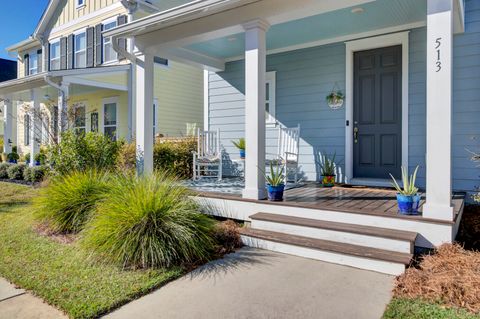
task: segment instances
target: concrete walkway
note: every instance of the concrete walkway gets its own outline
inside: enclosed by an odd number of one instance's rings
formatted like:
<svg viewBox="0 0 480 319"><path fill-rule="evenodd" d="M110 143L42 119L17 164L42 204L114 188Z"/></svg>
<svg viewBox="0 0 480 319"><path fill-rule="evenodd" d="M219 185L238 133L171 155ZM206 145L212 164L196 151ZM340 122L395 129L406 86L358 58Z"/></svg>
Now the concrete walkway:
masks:
<svg viewBox="0 0 480 319"><path fill-rule="evenodd" d="M68 318L58 310L48 305L38 298L24 291L24 290L15 288L12 284L0 277L0 319L47 319Z"/></svg>
<svg viewBox="0 0 480 319"><path fill-rule="evenodd" d="M130 303L109 314L105 318L118 319L136 318L143 319L155 318L182 319L216 319L273 318L277 319L288 318L368 319L380 318L391 297L394 277L337 265L255 249L245 248L236 253L228 256L224 259L210 263L144 297Z"/></svg>

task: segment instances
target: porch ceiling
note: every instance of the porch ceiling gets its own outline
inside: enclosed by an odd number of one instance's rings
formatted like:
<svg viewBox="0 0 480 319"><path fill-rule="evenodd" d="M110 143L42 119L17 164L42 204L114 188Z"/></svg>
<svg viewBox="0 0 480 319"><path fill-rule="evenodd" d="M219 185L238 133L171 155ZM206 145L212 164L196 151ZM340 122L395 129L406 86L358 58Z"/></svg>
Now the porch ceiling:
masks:
<svg viewBox="0 0 480 319"><path fill-rule="evenodd" d="M426 22L426 0L377 0L359 6L351 7L274 25L269 30L267 34L267 50L274 50L306 43L332 39L344 36L402 25ZM244 55L244 32L186 46L186 49L208 56L220 59L226 59ZM352 9L357 7L364 10L360 13L352 13Z"/></svg>

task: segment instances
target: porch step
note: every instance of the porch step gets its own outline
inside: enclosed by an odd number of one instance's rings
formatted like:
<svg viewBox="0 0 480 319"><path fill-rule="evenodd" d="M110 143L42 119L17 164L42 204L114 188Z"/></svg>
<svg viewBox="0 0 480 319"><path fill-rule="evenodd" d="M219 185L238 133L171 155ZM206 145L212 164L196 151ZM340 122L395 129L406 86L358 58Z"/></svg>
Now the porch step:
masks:
<svg viewBox="0 0 480 319"><path fill-rule="evenodd" d="M404 272L405 266L409 264L413 256L409 253L396 252L356 245L325 240L251 228L241 228L241 236L245 245L313 259L379 272L394 275L398 275Z"/></svg>
<svg viewBox="0 0 480 319"><path fill-rule="evenodd" d="M252 222L251 227L254 229L270 231L308 237L317 239L328 240L337 242L387 250L406 253L413 253L415 241L417 236L417 232L404 231L378 227L358 225L345 223L328 221L276 214L266 213L258 213L250 216Z"/></svg>

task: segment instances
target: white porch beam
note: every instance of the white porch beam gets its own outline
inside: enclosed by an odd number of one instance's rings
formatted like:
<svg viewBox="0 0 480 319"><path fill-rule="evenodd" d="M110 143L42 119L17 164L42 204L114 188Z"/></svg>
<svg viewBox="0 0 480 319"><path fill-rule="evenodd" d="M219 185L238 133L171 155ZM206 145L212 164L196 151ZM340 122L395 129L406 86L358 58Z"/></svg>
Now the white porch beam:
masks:
<svg viewBox="0 0 480 319"><path fill-rule="evenodd" d="M122 91L128 91L128 85L117 84L113 83L104 82L81 78L73 76L66 76L65 75L64 80L70 82L68 83L74 84L88 86L99 88L115 90Z"/></svg>
<svg viewBox="0 0 480 319"><path fill-rule="evenodd" d="M453 0L428 0L427 7L427 101L426 124L427 128L426 155L426 202L423 208L423 217L445 220L453 220L452 195L452 162L451 158L452 110L452 49L453 17Z"/></svg>
<svg viewBox="0 0 480 319"><path fill-rule="evenodd" d="M135 65L136 81L135 89L136 93L136 142L137 174L140 175L148 174L153 172L153 146L154 142L153 138L153 103L154 61L154 56L150 54L144 54L143 57L138 58Z"/></svg>
<svg viewBox="0 0 480 319"><path fill-rule="evenodd" d="M4 136L4 147L3 152L7 154L11 153L12 149L13 139L12 139L14 123L13 110L13 102L11 99L11 97L7 97L4 101Z"/></svg>
<svg viewBox="0 0 480 319"><path fill-rule="evenodd" d="M245 31L245 129L246 149L245 172L245 188L243 192L243 197L251 199L263 199L266 197L265 180L262 170L265 170L265 144L266 132L265 111L266 89L265 79L266 75L266 32L270 26L266 21L260 20L255 20L244 25Z"/></svg>
<svg viewBox="0 0 480 319"><path fill-rule="evenodd" d="M216 58L183 48L171 48L164 50L151 50L147 51L158 56L179 62L198 67L214 72L219 72L225 70L225 61L221 59Z"/></svg>
<svg viewBox="0 0 480 319"><path fill-rule="evenodd" d="M30 166L35 166L35 159L34 161L35 155L40 151L41 137L42 123L40 105L41 93L41 89L33 89L31 92L31 106L29 111L30 119Z"/></svg>

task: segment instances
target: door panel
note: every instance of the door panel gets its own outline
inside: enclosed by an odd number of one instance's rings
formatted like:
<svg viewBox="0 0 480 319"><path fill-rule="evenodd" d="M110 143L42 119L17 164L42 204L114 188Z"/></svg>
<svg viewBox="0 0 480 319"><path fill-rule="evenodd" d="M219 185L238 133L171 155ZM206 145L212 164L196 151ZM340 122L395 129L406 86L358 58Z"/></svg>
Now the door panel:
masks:
<svg viewBox="0 0 480 319"><path fill-rule="evenodd" d="M354 56L354 130L354 157L353 169L354 177L367 178L389 178L389 172L399 178L401 170L402 125L401 121L402 109L401 93L402 75L402 52L401 45L379 49L357 52Z"/></svg>

